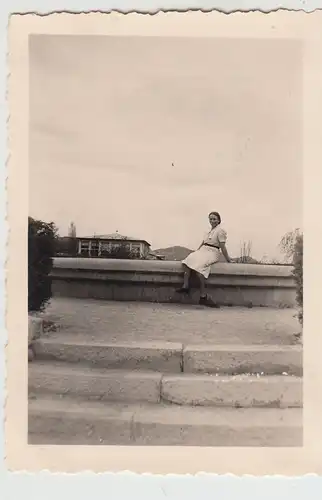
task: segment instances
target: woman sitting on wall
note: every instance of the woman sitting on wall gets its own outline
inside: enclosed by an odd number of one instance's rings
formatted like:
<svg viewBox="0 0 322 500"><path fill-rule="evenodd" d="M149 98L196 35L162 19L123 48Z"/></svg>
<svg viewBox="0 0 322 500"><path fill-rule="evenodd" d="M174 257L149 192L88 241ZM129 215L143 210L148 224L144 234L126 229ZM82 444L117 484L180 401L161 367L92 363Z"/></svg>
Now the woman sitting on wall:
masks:
<svg viewBox="0 0 322 500"><path fill-rule="evenodd" d="M200 297L199 304L211 307L218 307L206 293L206 279L209 277L211 266L219 261L220 251L222 252L227 262L231 262L226 246L227 234L225 230L221 226L221 218L219 212L211 212L209 215L209 221L211 228L209 232L205 235L201 244L197 250L193 252L184 260L182 262L184 269L184 282L182 287L176 291L179 293L184 293L188 294L190 290L190 279L192 271L194 271L199 279L200 287Z"/></svg>

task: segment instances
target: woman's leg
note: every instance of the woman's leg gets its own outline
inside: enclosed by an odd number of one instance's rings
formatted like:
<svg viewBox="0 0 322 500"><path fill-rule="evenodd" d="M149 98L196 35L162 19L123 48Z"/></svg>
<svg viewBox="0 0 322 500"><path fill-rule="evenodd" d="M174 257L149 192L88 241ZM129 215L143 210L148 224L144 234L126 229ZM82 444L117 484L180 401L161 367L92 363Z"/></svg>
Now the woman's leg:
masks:
<svg viewBox="0 0 322 500"><path fill-rule="evenodd" d="M206 280L204 276L200 273L196 273L198 277L200 286L200 297L206 297Z"/></svg>
<svg viewBox="0 0 322 500"><path fill-rule="evenodd" d="M188 292L190 288L190 284L191 270L186 264L183 264L184 272L183 286L179 289L176 291L180 293L183 292Z"/></svg>
<svg viewBox="0 0 322 500"><path fill-rule="evenodd" d="M203 274L197 273L200 285L200 297L199 304L214 308L219 308L220 306L215 303L211 298L212 297L207 296L206 289L206 279Z"/></svg>
<svg viewBox="0 0 322 500"><path fill-rule="evenodd" d="M184 264L183 263L184 271L184 275L183 288L184 288L188 289L189 287L190 280L191 274L191 269L189 268Z"/></svg>

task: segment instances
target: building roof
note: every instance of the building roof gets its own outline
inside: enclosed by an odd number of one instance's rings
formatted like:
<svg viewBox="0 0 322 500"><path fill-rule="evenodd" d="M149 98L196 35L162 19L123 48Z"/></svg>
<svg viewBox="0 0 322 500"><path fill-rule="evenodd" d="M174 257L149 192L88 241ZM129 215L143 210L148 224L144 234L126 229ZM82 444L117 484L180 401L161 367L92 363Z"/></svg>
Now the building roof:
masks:
<svg viewBox="0 0 322 500"><path fill-rule="evenodd" d="M100 234L96 234L89 236L79 237L79 239L91 239L112 240L117 240L126 241L137 242L141 242L145 243L150 246L150 243L149 243L145 240L144 239L125 236L117 232L115 233L102 235Z"/></svg>

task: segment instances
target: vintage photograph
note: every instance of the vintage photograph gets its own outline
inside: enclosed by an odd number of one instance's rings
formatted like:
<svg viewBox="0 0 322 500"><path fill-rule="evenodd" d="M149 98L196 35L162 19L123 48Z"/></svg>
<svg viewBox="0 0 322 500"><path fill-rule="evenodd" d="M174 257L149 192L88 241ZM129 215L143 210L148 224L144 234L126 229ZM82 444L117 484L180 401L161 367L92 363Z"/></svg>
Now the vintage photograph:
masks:
<svg viewBox="0 0 322 500"><path fill-rule="evenodd" d="M28 297L29 338L28 353L28 444L83 445L245 447L298 447L303 445L302 407L303 241L302 199L303 151L303 56L301 40L198 37L62 35L38 34L29 35L29 136Z"/></svg>
<svg viewBox="0 0 322 500"><path fill-rule="evenodd" d="M321 472L321 383L322 319L320 301L322 231L319 225L322 148L320 127L322 75L321 11L311 15L280 11L272 14L162 13L152 16L115 13L65 14L12 16L9 27L8 88L8 237L6 268L6 390L5 413L6 464L11 471L81 473L121 472L167 474L301 475Z"/></svg>

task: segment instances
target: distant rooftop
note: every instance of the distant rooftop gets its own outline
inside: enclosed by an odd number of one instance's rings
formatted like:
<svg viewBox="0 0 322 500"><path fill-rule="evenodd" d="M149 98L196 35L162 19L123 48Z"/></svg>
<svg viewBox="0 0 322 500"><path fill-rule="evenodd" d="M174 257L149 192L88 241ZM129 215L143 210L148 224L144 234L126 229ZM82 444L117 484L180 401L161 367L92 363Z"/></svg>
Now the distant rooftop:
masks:
<svg viewBox="0 0 322 500"><path fill-rule="evenodd" d="M117 232L109 234L96 234L89 236L84 236L80 238L83 239L93 239L95 238L105 240L118 240L127 241L140 242L144 242L148 244L150 247L150 244L145 240L141 238L137 238L126 236L123 235Z"/></svg>

